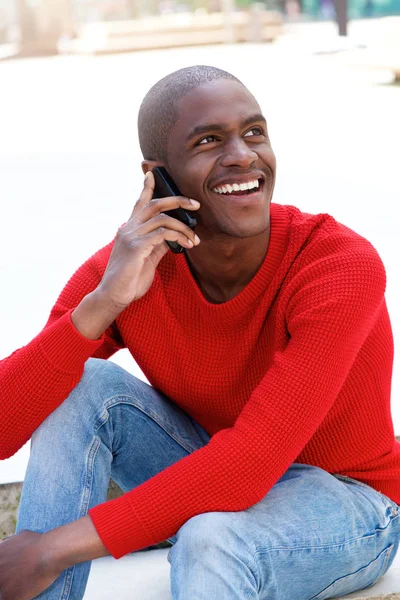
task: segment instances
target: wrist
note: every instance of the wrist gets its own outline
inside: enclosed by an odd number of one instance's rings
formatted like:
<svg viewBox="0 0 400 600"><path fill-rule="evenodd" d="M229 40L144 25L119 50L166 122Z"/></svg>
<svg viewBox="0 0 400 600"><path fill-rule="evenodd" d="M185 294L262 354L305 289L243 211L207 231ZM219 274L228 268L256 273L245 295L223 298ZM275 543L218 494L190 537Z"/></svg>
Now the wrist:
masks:
<svg viewBox="0 0 400 600"><path fill-rule="evenodd" d="M83 298L79 304L71 314L71 320L75 328L85 337L92 340L96 340L100 338L106 330L123 310L112 305L100 290L96 289Z"/></svg>
<svg viewBox="0 0 400 600"><path fill-rule="evenodd" d="M115 319L127 306L116 303L110 296L105 289L103 289L100 284L90 295L103 312L110 315Z"/></svg>
<svg viewBox="0 0 400 600"><path fill-rule="evenodd" d="M40 541L40 551L41 561L47 570L61 572L67 568L79 563L89 561L110 554L98 534L89 515L68 524L57 528L43 534Z"/></svg>

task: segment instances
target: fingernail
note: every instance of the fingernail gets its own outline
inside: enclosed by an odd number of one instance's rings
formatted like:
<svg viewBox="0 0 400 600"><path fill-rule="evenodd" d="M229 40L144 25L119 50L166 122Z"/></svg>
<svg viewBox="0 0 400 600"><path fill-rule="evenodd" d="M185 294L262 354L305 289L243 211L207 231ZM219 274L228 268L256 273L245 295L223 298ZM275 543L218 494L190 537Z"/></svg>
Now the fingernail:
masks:
<svg viewBox="0 0 400 600"><path fill-rule="evenodd" d="M191 199L190 198L190 202L196 206L200 206L200 204L197 200Z"/></svg>
<svg viewBox="0 0 400 600"><path fill-rule="evenodd" d="M200 243L200 239L195 233L194 240L196 244L199 244Z"/></svg>

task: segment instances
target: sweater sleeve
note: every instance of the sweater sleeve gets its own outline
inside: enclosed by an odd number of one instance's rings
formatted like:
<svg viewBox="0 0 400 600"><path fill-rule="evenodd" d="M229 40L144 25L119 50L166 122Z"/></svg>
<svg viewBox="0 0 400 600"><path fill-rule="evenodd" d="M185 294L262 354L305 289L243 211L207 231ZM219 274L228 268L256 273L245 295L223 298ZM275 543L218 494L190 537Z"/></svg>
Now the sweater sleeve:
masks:
<svg viewBox="0 0 400 600"><path fill-rule="evenodd" d="M330 410L364 341L368 335L383 305L386 279L384 268L374 249L368 245L366 250L316 260L294 278L285 313L290 340L286 347L275 355L273 363L248 400L233 427L218 431L206 445L175 463L121 497L90 509L89 513L104 544L115 558L170 538L189 519L199 514L214 511L238 511L247 509L261 500L295 460Z"/></svg>
<svg viewBox="0 0 400 600"><path fill-rule="evenodd" d="M31 341L0 362L0 409L2 417L0 423L0 460L11 456L28 441L36 428L43 422L45 418L59 406L81 379L85 362L90 356L107 359L124 346L115 325L110 326L98 340L90 340L80 334L71 321L71 313L85 296L96 288L100 281L99 257L106 255L110 245L101 249L84 263L73 275L64 288L52 309L48 320L42 331Z"/></svg>

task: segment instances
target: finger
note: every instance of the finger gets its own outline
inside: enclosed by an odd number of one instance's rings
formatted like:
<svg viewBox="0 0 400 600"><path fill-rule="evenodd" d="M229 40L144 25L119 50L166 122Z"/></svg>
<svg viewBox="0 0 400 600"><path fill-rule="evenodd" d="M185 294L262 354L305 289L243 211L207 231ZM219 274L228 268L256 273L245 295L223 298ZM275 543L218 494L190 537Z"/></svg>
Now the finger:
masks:
<svg viewBox="0 0 400 600"><path fill-rule="evenodd" d="M147 171L144 181L144 186L142 191L137 201L134 206L131 214L128 221L139 211L151 200L154 192L155 183L155 179L152 171Z"/></svg>
<svg viewBox="0 0 400 600"><path fill-rule="evenodd" d="M161 227L167 229L178 231L182 233L196 245L196 233L188 226L172 216L161 213L153 218L144 222L143 224L135 228L134 236L145 236Z"/></svg>
<svg viewBox="0 0 400 600"><path fill-rule="evenodd" d="M194 245L193 241L187 237L184 233L174 230L163 227L159 227L159 228L145 236L151 243L155 246L165 241L176 242L182 246L188 248L192 248Z"/></svg>
<svg viewBox="0 0 400 600"><path fill-rule="evenodd" d="M153 199L141 207L143 208L137 213L134 214L137 221L143 223L158 215L180 207L190 211L197 210L201 205L195 200L182 196L172 196L163 198Z"/></svg>

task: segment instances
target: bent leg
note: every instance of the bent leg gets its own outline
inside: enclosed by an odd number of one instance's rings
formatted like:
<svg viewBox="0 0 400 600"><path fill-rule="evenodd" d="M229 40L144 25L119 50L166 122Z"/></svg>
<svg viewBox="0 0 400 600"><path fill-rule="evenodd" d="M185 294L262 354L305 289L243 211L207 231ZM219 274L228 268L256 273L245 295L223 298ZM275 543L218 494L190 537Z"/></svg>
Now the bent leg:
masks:
<svg viewBox="0 0 400 600"><path fill-rule="evenodd" d="M110 476L126 491L130 490L208 442L209 435L183 411L159 392L110 361L88 359L82 379L66 399L38 428L32 436L31 453L23 488L16 532L24 529L45 532L85 516L90 508L105 501ZM37 597L43 600L78 600L83 598L90 569L90 562L69 568L44 592Z"/></svg>
<svg viewBox="0 0 400 600"><path fill-rule="evenodd" d="M171 588L173 600L215 600L238 600L244 598L267 600L322 600L347 594L372 585L386 572L392 563L400 542L400 521L397 505L385 496L366 485L348 478L332 475L317 467L294 463L262 500L245 511L204 513L189 520L178 530L176 543L169 551L168 559L171 564Z"/></svg>

